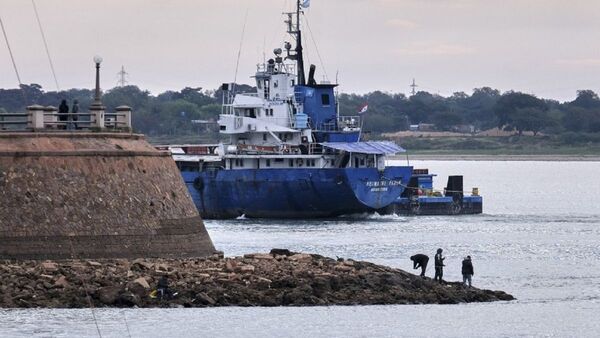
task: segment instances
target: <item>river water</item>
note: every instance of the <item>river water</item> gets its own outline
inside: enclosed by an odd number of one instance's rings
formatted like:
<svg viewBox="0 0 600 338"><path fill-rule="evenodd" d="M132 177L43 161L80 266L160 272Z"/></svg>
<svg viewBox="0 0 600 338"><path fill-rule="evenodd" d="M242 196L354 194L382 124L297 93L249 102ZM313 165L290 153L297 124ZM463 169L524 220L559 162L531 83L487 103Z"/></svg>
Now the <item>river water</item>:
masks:
<svg viewBox="0 0 600 338"><path fill-rule="evenodd" d="M486 304L267 308L161 309L35 310L0 310L0 336L21 337L86 336L123 337L178 336L183 337L351 337L446 336L456 337L575 336L600 336L600 177L600 162L412 161L412 165L439 173L435 187L442 189L449 174L465 174L465 188L478 187L484 198L484 215L446 217L352 216L330 220L308 221L273 221L244 219L228 221L205 221L216 246L230 256L253 252L268 252L272 247L371 261L411 271L410 255L421 252L433 256L439 246L447 256L445 280L460 280L460 260L468 254L472 256L475 269L474 284L479 287L504 290L518 297L517 301ZM426 274L434 275L431 268Z"/></svg>

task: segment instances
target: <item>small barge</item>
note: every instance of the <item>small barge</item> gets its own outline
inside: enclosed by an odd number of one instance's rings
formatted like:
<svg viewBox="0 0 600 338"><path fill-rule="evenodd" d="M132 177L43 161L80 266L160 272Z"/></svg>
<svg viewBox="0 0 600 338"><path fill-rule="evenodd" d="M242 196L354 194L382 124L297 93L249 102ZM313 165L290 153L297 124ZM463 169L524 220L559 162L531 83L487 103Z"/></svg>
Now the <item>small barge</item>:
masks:
<svg viewBox="0 0 600 338"><path fill-rule="evenodd" d="M413 169L413 174L409 183L402 194L390 205L378 212L385 214L410 215L450 215L481 214L483 207L483 198L479 194L478 188L473 188L470 195L465 195L462 176L449 176L447 184L443 191L436 191L433 186L433 178L436 174L430 174L428 169Z"/></svg>

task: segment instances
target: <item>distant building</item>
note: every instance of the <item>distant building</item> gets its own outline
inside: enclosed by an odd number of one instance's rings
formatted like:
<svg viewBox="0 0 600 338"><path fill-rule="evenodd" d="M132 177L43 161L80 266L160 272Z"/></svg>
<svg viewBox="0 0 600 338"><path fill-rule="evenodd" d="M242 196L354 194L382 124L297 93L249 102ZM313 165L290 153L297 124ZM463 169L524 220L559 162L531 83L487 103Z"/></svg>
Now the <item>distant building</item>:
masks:
<svg viewBox="0 0 600 338"><path fill-rule="evenodd" d="M418 130L421 131L435 131L436 129L434 124L432 124L420 123L418 126Z"/></svg>
<svg viewBox="0 0 600 338"><path fill-rule="evenodd" d="M434 124L418 123L420 124L413 124L409 125L409 130L412 131L435 131L435 129L436 129Z"/></svg>
<svg viewBox="0 0 600 338"><path fill-rule="evenodd" d="M457 125L452 127L452 130L459 133L471 133L471 134L475 133L475 126L473 125L468 124L464 124L462 125Z"/></svg>

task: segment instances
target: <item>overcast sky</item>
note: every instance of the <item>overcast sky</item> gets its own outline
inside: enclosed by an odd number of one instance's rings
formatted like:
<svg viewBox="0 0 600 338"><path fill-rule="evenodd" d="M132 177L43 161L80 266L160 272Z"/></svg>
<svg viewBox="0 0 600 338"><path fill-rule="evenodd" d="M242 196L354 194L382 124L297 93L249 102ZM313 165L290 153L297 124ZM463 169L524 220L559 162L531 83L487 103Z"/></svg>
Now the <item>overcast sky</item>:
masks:
<svg viewBox="0 0 600 338"><path fill-rule="evenodd" d="M445 95L458 91L470 92L475 87L490 86L504 91L512 89L560 100L573 100L577 89L600 90L600 0L313 0L305 14L318 48L317 50L306 27L308 61L317 65L317 78L322 79L324 72L316 50L331 81L338 71L341 91L361 93L377 90L408 93L413 76L422 90ZM130 83L157 93L169 89L178 90L186 86L210 89L234 80L238 52L246 12L247 20L237 80L249 84L257 63L263 61L263 52L269 57L273 48L281 47L286 37L281 11L292 8L292 0L36 0L37 5L61 89L93 87L93 55L103 56L102 87L107 90L117 84L117 73L123 65L128 73ZM30 0L0 0L0 11L23 83L39 83L47 90L56 90ZM5 42L0 40L0 88L15 88L17 83Z"/></svg>

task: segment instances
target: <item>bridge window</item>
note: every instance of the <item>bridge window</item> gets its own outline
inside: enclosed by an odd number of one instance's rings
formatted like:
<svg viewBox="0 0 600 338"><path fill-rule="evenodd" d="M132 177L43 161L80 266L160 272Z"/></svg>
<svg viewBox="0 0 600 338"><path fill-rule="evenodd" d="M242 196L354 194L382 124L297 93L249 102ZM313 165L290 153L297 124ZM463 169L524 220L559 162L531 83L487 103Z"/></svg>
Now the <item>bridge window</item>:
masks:
<svg viewBox="0 0 600 338"><path fill-rule="evenodd" d="M269 90L270 92L269 84L270 86L269 80L265 80L265 85L264 83L265 89L264 94L264 98L267 99L269 98Z"/></svg>
<svg viewBox="0 0 600 338"><path fill-rule="evenodd" d="M322 105L325 106L329 106L330 104L330 99L329 94L323 94L321 95L322 101Z"/></svg>
<svg viewBox="0 0 600 338"><path fill-rule="evenodd" d="M269 167L271 166L271 160L270 159L266 159L266 166Z"/></svg>
<svg viewBox="0 0 600 338"><path fill-rule="evenodd" d="M267 134L265 133L263 133L263 141L266 141L267 139Z"/></svg>

